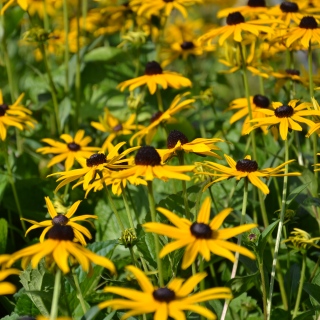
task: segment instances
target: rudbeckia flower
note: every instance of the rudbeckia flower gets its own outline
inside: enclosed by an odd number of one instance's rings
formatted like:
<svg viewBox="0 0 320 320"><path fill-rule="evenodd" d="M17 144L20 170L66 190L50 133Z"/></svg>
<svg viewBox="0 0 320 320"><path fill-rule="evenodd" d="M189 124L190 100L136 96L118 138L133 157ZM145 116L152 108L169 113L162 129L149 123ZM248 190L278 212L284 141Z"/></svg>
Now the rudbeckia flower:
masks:
<svg viewBox="0 0 320 320"><path fill-rule="evenodd" d="M3 142L6 138L7 132L7 127L13 126L19 129L19 130L23 130L29 127L34 128L34 124L37 122L30 116L32 112L26 108L19 104L25 95L23 94L20 95L13 105L9 105L5 103L4 104L2 92L0 89L0 137Z"/></svg>
<svg viewBox="0 0 320 320"><path fill-rule="evenodd" d="M160 259L171 252L186 246L182 262L182 270L187 268L196 260L198 253L208 262L211 257L211 253L228 259L234 262L235 258L232 252L237 252L250 258L255 260L255 256L250 250L226 240L256 227L256 224L247 224L237 227L220 229L225 218L231 213L232 209L230 208L225 209L216 215L209 224L211 202L208 196L203 203L199 212L196 222L192 222L184 218L181 218L172 212L164 208L157 208L174 226L153 222L142 224L147 232L151 232L169 237L176 240L166 245L160 252Z"/></svg>
<svg viewBox="0 0 320 320"><path fill-rule="evenodd" d="M191 81L187 78L184 77L177 73L169 71L163 71L160 65L156 61L152 61L147 63L145 70L145 74L142 76L133 79L127 80L119 84L117 87L122 91L128 86L130 91L131 91L143 85L147 85L149 89L150 94L154 94L157 89L157 85L160 85L163 89L167 89L168 86L173 88L178 89L182 87L191 87L192 85Z"/></svg>
<svg viewBox="0 0 320 320"><path fill-rule="evenodd" d="M70 208L65 215L57 213L49 197L45 197L47 208L52 220L47 220L40 222L35 221L26 219L22 219L33 224L26 232L26 235L33 229L45 227L40 237L40 242L44 242L44 238L47 233L56 225L69 226L72 228L75 235L75 239L85 246L86 244L85 238L82 236L84 235L90 239L92 239L92 236L88 229L74 222L77 221L85 221L90 218L97 219L97 216L93 215L85 215L74 217L72 218L77 209L81 202L82 201L76 201Z"/></svg>
<svg viewBox="0 0 320 320"><path fill-rule="evenodd" d="M97 147L90 147L86 146L93 140L88 136L84 137L85 131L83 130L78 130L74 138L68 134L63 134L59 137L66 142L64 143L48 138L42 140L43 142L48 143L51 147L41 147L35 151L45 154L59 154L53 157L48 164L47 167L50 167L65 160L65 170L67 171L71 169L74 164L74 160L80 163L80 159L84 158L88 158L96 151L101 149Z"/></svg>
<svg viewBox="0 0 320 320"><path fill-rule="evenodd" d="M299 100L291 100L288 105L284 105L279 102L271 102L274 110L266 109L260 109L259 111L268 116L263 118L256 118L251 120L250 123L259 122L248 129L245 133L247 134L253 130L259 127L266 126L270 126L274 125L279 124L280 135L283 140L287 140L288 130L289 128L298 131L302 131L302 128L298 122L307 124L308 126L312 127L315 123L311 120L304 118L306 116L320 116L320 111L316 110L305 110L312 105L309 103L302 103L298 105Z"/></svg>
<svg viewBox="0 0 320 320"><path fill-rule="evenodd" d="M166 320L170 317L176 320L187 320L184 310L197 313L208 319L216 319L216 316L209 310L197 304L201 302L217 299L232 299L232 294L230 289L225 287L220 287L207 289L197 293L191 294L197 284L207 276L205 272L196 274L192 276L187 280L176 278L171 281L167 286L159 288L153 286L151 282L143 272L134 266L128 266L125 268L134 275L142 291L128 288L118 287L106 287L103 291L122 296L128 299L120 299L108 300L99 304L98 307L101 309L110 307L116 310L123 309L130 309L121 319L124 320L132 316L143 314L154 313L153 319Z"/></svg>
<svg viewBox="0 0 320 320"><path fill-rule="evenodd" d="M172 116L182 110L191 107L190 105L196 100L194 99L188 99L184 100L182 99L190 93L183 93L185 94L180 94L176 96L170 105L168 109L163 112L158 111L152 116L150 121L150 125L144 128L133 135L130 140L130 144L132 145L134 140L137 138L137 143L140 144L143 137L146 137L146 143L149 145L156 132L156 130L160 123L168 122L172 120Z"/></svg>
<svg viewBox="0 0 320 320"><path fill-rule="evenodd" d="M225 42L225 40L233 35L233 40L237 42L242 42L243 39L241 34L243 31L248 32L258 37L261 32L268 34L273 34L274 30L270 27L263 25L269 23L273 21L260 19L258 20L246 21L242 14L237 11L229 14L226 20L227 25L211 30L205 34L200 37L199 40L201 42L209 41L216 37L220 36L218 42L220 46Z"/></svg>
<svg viewBox="0 0 320 320"><path fill-rule="evenodd" d="M258 165L256 161L250 159L252 158L248 155L243 159L236 162L230 157L225 154L224 156L229 165L229 167L224 166L216 163L205 161L204 166L213 171L214 172L202 172L199 174L206 174L215 177L219 177L205 186L204 190L211 186L213 184L223 180L229 179L235 177L237 181L243 178L247 178L253 185L257 187L265 194L269 194L269 190L266 184L261 181L260 178L268 178L276 176L299 176L302 174L297 172L285 174L282 173L284 170L285 165L295 161L296 160L290 160L274 168L266 168L258 171Z"/></svg>
<svg viewBox="0 0 320 320"><path fill-rule="evenodd" d="M38 14L41 19L43 19L44 15L44 1L30 0L9 0L3 7L1 11L1 15L3 15L6 10L11 6L17 4L20 6L22 10L27 11L28 11L29 14L33 16L33 15ZM56 14L57 12L55 7L57 1L51 0L46 0L46 5L45 9L47 14L52 16Z"/></svg>
<svg viewBox="0 0 320 320"><path fill-rule="evenodd" d="M189 181L190 177L182 173L185 172L189 172L193 170L195 166L177 166L161 165L161 158L159 154L155 148L151 146L142 146L138 151L135 157L135 165L131 168L122 170L111 174L111 179L121 179L119 180L128 179L134 177L133 181L142 177L147 181L151 181L157 178L166 181L170 179L186 180Z"/></svg>
<svg viewBox="0 0 320 320"><path fill-rule="evenodd" d="M180 151L187 153L194 153L203 156L211 156L220 159L222 158L211 150L221 150L214 143L220 142L224 142L224 140L215 138L210 139L202 138L198 138L190 142L189 142L187 138L184 134L177 130L174 130L169 133L167 140L167 145L168 149L157 149L157 151L161 157L162 162L166 162L169 158L175 155Z"/></svg>
<svg viewBox="0 0 320 320"><path fill-rule="evenodd" d="M133 133L132 132L138 129L142 129L141 125L135 125L136 114L132 114L127 121L123 122L118 119L111 114L107 107L105 108L103 117L99 117L99 122L91 122L91 124L94 128L103 132L109 133L107 138L102 147L102 150L106 150L108 145L117 137L124 135L128 135Z"/></svg>
<svg viewBox="0 0 320 320"><path fill-rule="evenodd" d="M12 284L10 282L2 281L6 278L11 275L19 275L21 271L20 271L17 269L5 269L0 271L0 295L14 294L16 291L16 287Z"/></svg>
<svg viewBox="0 0 320 320"><path fill-rule="evenodd" d="M320 237L312 238L310 234L305 231L298 228L294 228L290 235L286 240L282 241L283 243L290 242L292 243L287 246L292 247L296 250L303 250L303 251L307 250L311 247L316 247L314 248L320 249L320 246L316 244L320 239Z"/></svg>

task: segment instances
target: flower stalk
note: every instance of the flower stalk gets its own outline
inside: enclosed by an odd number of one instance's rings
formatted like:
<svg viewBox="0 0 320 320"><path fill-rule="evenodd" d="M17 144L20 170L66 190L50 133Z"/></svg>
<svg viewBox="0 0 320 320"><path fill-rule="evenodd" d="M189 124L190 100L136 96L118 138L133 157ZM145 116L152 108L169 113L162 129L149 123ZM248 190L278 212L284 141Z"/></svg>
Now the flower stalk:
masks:
<svg viewBox="0 0 320 320"><path fill-rule="evenodd" d="M50 320L56 320L58 315L58 305L61 287L61 283L62 273L60 269L58 267L55 275L55 279L53 295L51 307L50 318Z"/></svg>

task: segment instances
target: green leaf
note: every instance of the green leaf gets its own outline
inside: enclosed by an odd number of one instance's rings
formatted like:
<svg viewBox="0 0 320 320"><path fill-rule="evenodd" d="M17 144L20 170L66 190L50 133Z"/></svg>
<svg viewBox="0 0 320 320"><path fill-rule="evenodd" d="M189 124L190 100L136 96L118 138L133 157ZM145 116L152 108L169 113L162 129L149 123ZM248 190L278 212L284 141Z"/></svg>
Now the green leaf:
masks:
<svg viewBox="0 0 320 320"><path fill-rule="evenodd" d="M5 189L9 181L8 179L8 175L6 173L2 172L0 174L0 202L1 202L4 192Z"/></svg>
<svg viewBox="0 0 320 320"><path fill-rule="evenodd" d="M16 313L15 312L11 313L12 314L6 316L0 319L3 320L17 320L19 319L19 315Z"/></svg>
<svg viewBox="0 0 320 320"><path fill-rule="evenodd" d="M231 288L233 293L241 294L248 291L249 290L255 285L257 285L258 280L259 272L256 272L256 273L246 276L240 277L236 277L228 281L227 286Z"/></svg>
<svg viewBox="0 0 320 320"><path fill-rule="evenodd" d="M303 288L303 290L307 292L310 296L311 297L316 300L317 303L320 304L320 286L315 284L309 283L304 283Z"/></svg>
<svg viewBox="0 0 320 320"><path fill-rule="evenodd" d="M118 59L120 55L125 55L125 51L124 53L121 49L114 47L101 47L94 49L86 54L83 61L87 62L100 61L109 62L114 59L116 58Z"/></svg>
<svg viewBox="0 0 320 320"><path fill-rule="evenodd" d="M304 184L300 186L299 186L292 191L287 198L286 203L287 206L289 206L294 199L304 190L309 186L310 182Z"/></svg>
<svg viewBox="0 0 320 320"><path fill-rule="evenodd" d="M313 316L315 315L315 311L319 310L320 308L314 308L314 309L306 311L307 312L304 312L298 316L293 319L296 320L302 320L307 319L305 320L313 319L312 315Z"/></svg>
<svg viewBox="0 0 320 320"><path fill-rule="evenodd" d="M80 319L83 320L91 320L95 318L98 314L100 311L99 307L97 306L92 307L88 312L87 310L87 313Z"/></svg>
<svg viewBox="0 0 320 320"><path fill-rule="evenodd" d="M307 198L303 201L303 205L306 206L311 206L320 207L320 199L318 198L313 197L309 197Z"/></svg>
<svg viewBox="0 0 320 320"><path fill-rule="evenodd" d="M0 220L0 254L1 254L5 253L6 249L7 241L8 228L8 224L6 220L2 218Z"/></svg>
<svg viewBox="0 0 320 320"><path fill-rule="evenodd" d="M26 315L35 316L40 315L41 312L39 310L35 305L31 299L30 299L28 294L27 293L23 293L19 298L16 304L15 310L14 311L19 314L22 315Z"/></svg>
<svg viewBox="0 0 320 320"><path fill-rule="evenodd" d="M260 259L263 259L263 255L268 238L268 237L273 231L279 222L281 220L276 220L276 221L269 225L260 235L259 239L257 243L257 251L259 255Z"/></svg>
<svg viewBox="0 0 320 320"><path fill-rule="evenodd" d="M61 128L64 128L65 123L69 116L72 108L71 101L68 97L66 97L60 102L59 107L59 114L60 124Z"/></svg>
<svg viewBox="0 0 320 320"><path fill-rule="evenodd" d="M157 267L156 258L155 251L156 253L154 242L154 237L152 233L145 233L141 226L138 226L137 231L137 236L139 240L136 245L138 249L142 254L144 259L149 263L149 265L156 269Z"/></svg>
<svg viewBox="0 0 320 320"><path fill-rule="evenodd" d="M296 297L297 292L299 284L300 275L301 271L301 267L297 264L295 263L290 266L289 272L286 273L285 278L286 289L288 298L288 301L291 301L291 299Z"/></svg>

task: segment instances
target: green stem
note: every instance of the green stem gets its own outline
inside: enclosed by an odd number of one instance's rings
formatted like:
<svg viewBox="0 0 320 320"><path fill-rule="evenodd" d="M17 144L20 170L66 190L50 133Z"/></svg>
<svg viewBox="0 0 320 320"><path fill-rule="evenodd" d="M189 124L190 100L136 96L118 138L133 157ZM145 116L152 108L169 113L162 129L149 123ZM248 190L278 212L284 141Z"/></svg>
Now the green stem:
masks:
<svg viewBox="0 0 320 320"><path fill-rule="evenodd" d="M163 112L164 111L163 107L163 103L160 91L161 90L157 88L156 93L157 100L159 111Z"/></svg>
<svg viewBox="0 0 320 320"><path fill-rule="evenodd" d="M135 258L133 248L130 246L128 247L129 249L132 261L134 265L134 266L138 267L137 262Z"/></svg>
<svg viewBox="0 0 320 320"><path fill-rule="evenodd" d="M47 10L47 5L45 0L43 2L43 6L44 22L44 30L48 32L49 30L49 22Z"/></svg>
<svg viewBox="0 0 320 320"><path fill-rule="evenodd" d="M284 222L284 218L286 209L287 187L288 181L288 176L286 175L288 172L288 163L285 167L283 187L282 199L281 208L280 219L278 227L277 235L276 240L274 252L273 259L272 269L270 283L269 296L267 310L267 319L270 319L271 315L272 304L272 300L274 287L274 282L275 278L276 268L278 258L279 246L280 248L281 235ZM289 147L288 140L285 140L285 161L286 163L289 159Z"/></svg>
<svg viewBox="0 0 320 320"><path fill-rule="evenodd" d="M56 320L58 315L58 305L60 293L61 285L61 281L62 273L60 269L58 268L56 272L55 279L53 295L51 307L50 318L50 320Z"/></svg>
<svg viewBox="0 0 320 320"><path fill-rule="evenodd" d="M78 4L76 10L76 25L77 33L76 42L77 46L76 59L76 69L75 86L76 102L75 111L74 128L77 129L79 124L80 124L80 116L81 94L81 75L80 62L81 64L80 57L80 18L81 6L81 2L82 1L78 0Z"/></svg>
<svg viewBox="0 0 320 320"><path fill-rule="evenodd" d="M301 296L304 282L306 266L306 254L304 251L302 258L302 267L301 271L300 278L299 286L297 296L294 310L293 315L293 319L296 317L298 312L301 299Z"/></svg>
<svg viewBox="0 0 320 320"><path fill-rule="evenodd" d="M240 226L244 225L245 219L248 196L248 178L244 178L244 189L242 207L241 215L240 220ZM235 260L233 266L230 279L231 278L232 280L236 275L239 259L239 252L236 252L235 256ZM225 302L221 317L220 319L223 320L225 319L228 309L229 303ZM237 245L241 245L242 235L241 233L238 238Z"/></svg>
<svg viewBox="0 0 320 320"><path fill-rule="evenodd" d="M84 314L86 313L88 309L87 309L85 301L83 296L82 293L79 283L77 275L73 269L73 271L72 273L76 288L77 292L77 298L79 299L83 313Z"/></svg>
<svg viewBox="0 0 320 320"><path fill-rule="evenodd" d="M65 65L65 94L68 95L70 90L69 85L69 41L68 37L69 33L69 25L68 8L68 4L67 0L63 0L63 21L64 25L65 41L64 63Z"/></svg>
<svg viewBox="0 0 320 320"><path fill-rule="evenodd" d="M154 238L156 251L157 259L158 270L159 280L159 286L161 287L165 286L164 285L162 270L162 262L159 256L160 250L160 244L158 234L154 233L153 232ZM150 210L151 216L151 220L152 222L156 222L156 216L155 203L153 193L153 188L152 181L148 181L148 197Z"/></svg>
<svg viewBox="0 0 320 320"><path fill-rule="evenodd" d="M133 209L136 219L138 223L139 224L140 224L139 217L138 213L132 198L131 195L129 187L127 189L129 199L131 204L131 208Z"/></svg>
<svg viewBox="0 0 320 320"><path fill-rule="evenodd" d="M190 209L188 203L188 196L187 192L186 181L182 180L181 182L182 182L183 195L184 201L185 211L186 217L189 221L190 219ZM182 152L178 152L178 157L180 166L183 166L184 164L184 151L180 151Z"/></svg>
<svg viewBox="0 0 320 320"><path fill-rule="evenodd" d="M266 284L265 277L263 259L261 262L260 260L258 256L259 255L257 255L259 271L261 276L261 287L262 291L263 307L264 320L267 320L267 299Z"/></svg>
<svg viewBox="0 0 320 320"><path fill-rule="evenodd" d="M134 234L135 233L135 229L132 215L129 205L128 200L125 193L125 190L121 184L122 194L122 195L126 211L130 226L133 230Z"/></svg>

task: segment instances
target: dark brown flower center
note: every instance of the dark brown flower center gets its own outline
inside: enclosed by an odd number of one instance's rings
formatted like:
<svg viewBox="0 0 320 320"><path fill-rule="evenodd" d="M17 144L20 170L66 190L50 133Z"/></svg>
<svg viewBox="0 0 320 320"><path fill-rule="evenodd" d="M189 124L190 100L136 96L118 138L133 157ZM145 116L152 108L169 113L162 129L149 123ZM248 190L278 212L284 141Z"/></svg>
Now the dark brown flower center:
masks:
<svg viewBox="0 0 320 320"><path fill-rule="evenodd" d="M167 147L170 149L175 147L179 140L182 145L189 142L187 138L184 134L177 130L172 130L169 134L167 140Z"/></svg>
<svg viewBox="0 0 320 320"><path fill-rule="evenodd" d="M295 69L285 69L285 72L290 75L300 76L298 75L300 75L300 71Z"/></svg>
<svg viewBox="0 0 320 320"><path fill-rule="evenodd" d="M281 11L285 13L289 13L292 12L292 13L300 11L299 10L299 8L297 4L293 2L285 1L282 3L281 3L280 7Z"/></svg>
<svg viewBox="0 0 320 320"><path fill-rule="evenodd" d="M158 111L152 115L150 121L150 123L152 123L158 119L162 116L163 112L159 111Z"/></svg>
<svg viewBox="0 0 320 320"><path fill-rule="evenodd" d="M318 26L317 22L313 16L306 16L301 19L299 26L300 28L309 29L314 29L318 28Z"/></svg>
<svg viewBox="0 0 320 320"><path fill-rule="evenodd" d="M266 5L265 0L249 0L247 4L248 6L253 7L266 7Z"/></svg>
<svg viewBox="0 0 320 320"><path fill-rule="evenodd" d="M1 104L0 107L0 116L4 116L6 112L9 108L10 107L6 104Z"/></svg>
<svg viewBox="0 0 320 320"><path fill-rule="evenodd" d="M74 142L70 143L67 144L69 150L72 151L79 151L81 148L82 147L78 144Z"/></svg>
<svg viewBox="0 0 320 320"><path fill-rule="evenodd" d="M245 20L243 16L240 12L232 12L234 13L230 13L227 18L226 21L228 25L234 25L242 23L246 22L245 21Z"/></svg>
<svg viewBox="0 0 320 320"><path fill-rule="evenodd" d="M145 165L156 166L161 164L161 158L160 156L154 147L150 146L142 146L138 151L135 157L135 164L138 165Z"/></svg>
<svg viewBox="0 0 320 320"><path fill-rule="evenodd" d="M258 165L256 161L247 159L244 159L237 161L236 166L237 171L246 172L254 172L258 170Z"/></svg>
<svg viewBox="0 0 320 320"><path fill-rule="evenodd" d="M258 94L253 97L253 101L256 106L262 108L268 108L270 104L270 103L269 99L265 96Z"/></svg>
<svg viewBox="0 0 320 320"><path fill-rule="evenodd" d="M99 153L89 156L91 157L86 160L87 167L99 166L98 165L108 162L106 160L106 156L103 154Z"/></svg>
<svg viewBox="0 0 320 320"><path fill-rule="evenodd" d="M181 49L184 50L193 49L195 46L193 42L191 41L185 41L181 44L180 45Z"/></svg>
<svg viewBox="0 0 320 320"><path fill-rule="evenodd" d="M195 222L191 225L190 230L191 232L196 238L201 239L208 239L212 238L212 231L213 231L210 227L210 226L204 223L199 223Z"/></svg>
<svg viewBox="0 0 320 320"><path fill-rule="evenodd" d="M146 64L145 73L145 75L151 75L162 74L163 71L160 65L160 64L155 61L151 61Z"/></svg>
<svg viewBox="0 0 320 320"><path fill-rule="evenodd" d="M275 109L274 113L276 117L281 118L287 117L287 118L292 116L294 112L294 109L290 106L286 105L282 105L284 106L281 106L276 109Z"/></svg>
<svg viewBox="0 0 320 320"><path fill-rule="evenodd" d="M66 224L70 221L69 220L65 215L60 214L56 216L52 219L52 225L58 225L63 226L68 225Z"/></svg>
<svg viewBox="0 0 320 320"><path fill-rule="evenodd" d="M122 130L123 128L122 124L119 124L117 125L111 129L115 132L118 132Z"/></svg>
<svg viewBox="0 0 320 320"><path fill-rule="evenodd" d="M62 240L69 241L73 241L74 237L74 232L72 227L67 225L66 226L62 226L58 224L56 225L55 225L50 229L48 233L48 237L49 239Z"/></svg>
<svg viewBox="0 0 320 320"><path fill-rule="evenodd" d="M174 300L175 298L175 293L174 291L169 289L165 287L161 288L160 288L153 291L153 295L154 299L160 302L166 302L168 303Z"/></svg>

